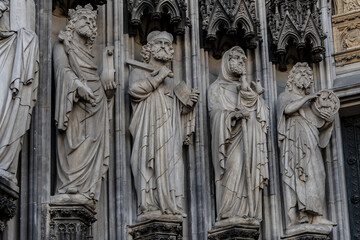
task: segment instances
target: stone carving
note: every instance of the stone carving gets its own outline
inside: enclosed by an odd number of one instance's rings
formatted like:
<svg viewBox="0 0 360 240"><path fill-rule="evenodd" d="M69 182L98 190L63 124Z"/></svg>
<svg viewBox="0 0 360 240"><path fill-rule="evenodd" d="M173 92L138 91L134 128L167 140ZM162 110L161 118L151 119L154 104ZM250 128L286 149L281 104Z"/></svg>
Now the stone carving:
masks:
<svg viewBox="0 0 360 240"><path fill-rule="evenodd" d="M189 137L194 130L195 120L194 106L198 100L199 92L195 89L190 90L184 82L176 80L168 65L173 58L174 50L172 46L173 36L167 32L153 31L147 37L148 44L143 46L142 55L145 63L136 62L131 65L137 67L131 71L129 78L129 93L131 97L133 116L129 128L134 140L131 159L131 166L134 178L137 195L139 220L151 216L158 215L162 218L169 216L184 216L183 202L184 194L184 165L182 157L182 145L189 142Z"/></svg>
<svg viewBox="0 0 360 240"><path fill-rule="evenodd" d="M351 26L346 28L343 33L343 38L342 43L344 50L349 50L360 47L360 30L359 28L360 26L356 25L357 26Z"/></svg>
<svg viewBox="0 0 360 240"><path fill-rule="evenodd" d="M322 29L321 18L321 14L320 10L317 6L317 0L278 0L269 4L268 13L268 18L271 36L272 38L272 49L274 56L273 62L278 62L280 71L286 71L286 66L285 57L287 53L288 45L290 40L294 41L297 48L301 53L299 61L305 61L304 57L309 54L303 53L309 50L311 51L311 58L308 60L315 63L322 61L325 49L323 45L323 41L326 37ZM306 49L309 42L311 46L311 49Z"/></svg>
<svg viewBox="0 0 360 240"><path fill-rule="evenodd" d="M75 6L81 5L90 4L95 8L98 6L96 5L101 5L106 4L107 0L52 0L53 12L54 15L59 16L67 16L70 9L73 9L77 7Z"/></svg>
<svg viewBox="0 0 360 240"><path fill-rule="evenodd" d="M209 232L208 236L208 240L234 240L232 239L241 240L256 240L258 239L260 235L259 226L250 226L236 225L234 226L230 226L223 228L214 230Z"/></svg>
<svg viewBox="0 0 360 240"><path fill-rule="evenodd" d="M38 40L36 35L33 31L24 28L14 31L9 29L9 1L0 0L0 65L1 63L0 72L2 78L0 82L0 176L1 176L17 184L16 176L19 158L19 153L22 147L23 140L23 136L30 126L32 110L36 102L37 95L38 79L39 59Z"/></svg>
<svg viewBox="0 0 360 240"><path fill-rule="evenodd" d="M65 240L70 239L83 240L92 239L91 228L92 223L96 222L95 213L92 209L89 209L83 206L57 206L52 205L50 211L50 224L49 240Z"/></svg>
<svg viewBox="0 0 360 240"><path fill-rule="evenodd" d="M132 28L130 34L135 35L138 31L142 43L146 44L146 37L151 30L158 30L164 28L160 25L167 24L163 22L159 24L162 19L162 14L164 13L169 15L170 19L168 20L171 28L175 34L181 35L185 33L185 27L191 25L190 20L186 17L187 5L186 0L159 0L155 1L151 0L127 0L128 10L131 15L130 24ZM151 26L155 29L150 29L141 25L144 20L144 14L148 11L151 17L151 22L156 26Z"/></svg>
<svg viewBox="0 0 360 240"><path fill-rule="evenodd" d="M56 98L55 121L58 132L57 137L57 173L58 177L57 194L63 194L64 198L89 200L99 200L101 180L108 168L109 154L109 117L107 101L113 96L116 88L114 80L114 71L110 75L106 65L110 62L105 60L102 76L98 76L98 69L94 61L94 57L91 53L91 49L96 36L96 18L97 14L89 4L83 8L79 6L74 10L69 10L70 19L65 31L60 31L58 42L55 43L53 51L55 80L56 80Z"/></svg>
<svg viewBox="0 0 360 240"><path fill-rule="evenodd" d="M347 12L355 10L360 9L360 1L358 0L343 0L344 8L344 12Z"/></svg>
<svg viewBox="0 0 360 240"><path fill-rule="evenodd" d="M14 183L0 176L0 235L1 237L1 233L5 230L7 222L15 216L16 212L16 206L15 202L19 197L19 187Z"/></svg>
<svg viewBox="0 0 360 240"><path fill-rule="evenodd" d="M130 227L130 231L129 232L133 240L144 240L165 239L178 240L182 240L182 221L172 221L150 220Z"/></svg>
<svg viewBox="0 0 360 240"><path fill-rule="evenodd" d="M326 207L325 196L325 172L324 161L321 153L321 149L327 146L332 134L334 114L336 114L339 108L339 100L334 93L328 90L324 90L311 94L311 90L313 82L313 72L307 63L297 63L290 72L285 92L280 94L278 100L278 136L280 149L281 167L283 187L284 206L286 217L287 233L292 229L302 228L307 231L314 226L320 227L324 225L329 230L323 230L330 232L334 223L324 218L324 212ZM320 233L322 230L313 231Z"/></svg>
<svg viewBox="0 0 360 240"><path fill-rule="evenodd" d="M240 223L258 225L262 218L262 189L267 185L268 175L267 141L266 137L269 120L269 109L261 95L264 91L260 84L260 80L247 84L245 63L247 59L243 50L239 47L233 47L224 54L218 79L210 85L208 92L208 103L210 115L212 140L212 155L215 174L217 215L217 226Z"/></svg>
<svg viewBox="0 0 360 240"><path fill-rule="evenodd" d="M214 58L221 58L222 54L217 52L222 50L216 48L218 44L214 44L215 41L223 42L223 35L217 35L218 31L222 28L226 29L226 34L232 36L239 32L244 32L245 47L249 49L253 49L257 47L257 40L261 40L260 29L260 22L256 15L255 0L234 0L230 1L222 0L200 0L200 11L202 19L202 27L205 32L206 39L209 43L214 53Z"/></svg>

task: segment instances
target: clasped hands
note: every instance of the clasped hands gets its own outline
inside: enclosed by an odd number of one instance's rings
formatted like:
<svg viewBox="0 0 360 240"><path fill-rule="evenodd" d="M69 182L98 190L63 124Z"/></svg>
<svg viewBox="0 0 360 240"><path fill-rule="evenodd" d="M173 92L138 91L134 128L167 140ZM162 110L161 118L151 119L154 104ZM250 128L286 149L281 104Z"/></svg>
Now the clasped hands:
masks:
<svg viewBox="0 0 360 240"><path fill-rule="evenodd" d="M231 112L230 115L232 126L235 126L236 122L241 119L249 119L250 115L249 111L245 109L236 109L236 111Z"/></svg>

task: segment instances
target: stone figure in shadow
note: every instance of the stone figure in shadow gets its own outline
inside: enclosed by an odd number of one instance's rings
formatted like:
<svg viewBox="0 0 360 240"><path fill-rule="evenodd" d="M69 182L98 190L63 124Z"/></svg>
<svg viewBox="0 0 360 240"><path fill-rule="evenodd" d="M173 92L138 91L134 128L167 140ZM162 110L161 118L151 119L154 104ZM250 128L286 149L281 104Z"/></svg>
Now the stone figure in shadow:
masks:
<svg viewBox="0 0 360 240"><path fill-rule="evenodd" d="M184 214L184 166L182 149L184 144L188 144L190 136L194 130L195 124L195 115L194 108L198 100L199 92L195 89L190 89L183 80L175 78L170 65L174 55L173 43L173 37L169 32L152 31L147 38L148 43L144 45L141 53L144 62L133 61L129 64L133 67L129 77L129 92L131 99L133 113L129 129L133 137L133 145L131 159L131 167L134 178L138 204L138 221L157 218L183 218Z"/></svg>
<svg viewBox="0 0 360 240"><path fill-rule="evenodd" d="M53 48L53 63L56 86L56 97L55 120L57 131L57 178L58 176L56 195L60 197L60 201L73 201L85 202L99 199L101 182L103 176L107 171L109 163L109 121L108 100L113 97L116 87L114 79L114 71L108 70L106 64L100 77L98 73L98 68L94 60L94 56L91 52L97 32L96 22L97 12L88 4L84 8L79 6L74 10L69 10L69 21L65 30L60 32L58 39Z"/></svg>
<svg viewBox="0 0 360 240"><path fill-rule="evenodd" d="M339 110L339 101L335 94L328 90L322 90L316 93L311 93L311 89L313 84L313 72L307 63L297 63L290 71L285 91L279 95L278 102L278 138L280 150L280 159L286 222L288 233L297 228L309 228L308 224L319 225L328 225L329 227L323 229L325 233L330 231L334 223L326 219L324 215L326 207L325 196L325 173L324 160L321 152L321 148L325 148L328 144L332 134L334 114Z"/></svg>
<svg viewBox="0 0 360 240"><path fill-rule="evenodd" d="M247 58L242 48L236 46L227 51L223 56L219 75L216 81L209 86L208 93L208 106L210 117L212 139L211 143L213 164L215 173L216 203L217 217L215 227L238 224L259 225L262 219L262 191L268 181L268 160L266 135L269 121L269 109L261 95L264 91L259 80L248 83L245 63Z"/></svg>
<svg viewBox="0 0 360 240"><path fill-rule="evenodd" d="M5 0L0 0L0 74L1 78L0 83L0 176L17 185L17 180L16 176L19 159L19 154L22 148L23 140L24 135L30 126L32 110L35 105L37 97L38 81L39 59L38 39L35 33L28 29L22 28L18 30L10 30L9 1Z"/></svg>

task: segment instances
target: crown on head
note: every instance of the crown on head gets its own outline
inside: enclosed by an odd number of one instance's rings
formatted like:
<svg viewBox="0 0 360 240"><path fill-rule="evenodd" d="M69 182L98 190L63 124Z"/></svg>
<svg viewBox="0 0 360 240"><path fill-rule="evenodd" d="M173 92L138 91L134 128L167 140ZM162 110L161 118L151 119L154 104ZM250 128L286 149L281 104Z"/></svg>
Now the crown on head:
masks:
<svg viewBox="0 0 360 240"><path fill-rule="evenodd" d="M74 11L74 9L69 9L68 14L71 20L72 19L73 19L80 16L85 15L89 16L95 19L96 19L97 15L97 11L95 10L93 10L93 8L91 4L88 4L84 6L86 7L81 7L79 4Z"/></svg>

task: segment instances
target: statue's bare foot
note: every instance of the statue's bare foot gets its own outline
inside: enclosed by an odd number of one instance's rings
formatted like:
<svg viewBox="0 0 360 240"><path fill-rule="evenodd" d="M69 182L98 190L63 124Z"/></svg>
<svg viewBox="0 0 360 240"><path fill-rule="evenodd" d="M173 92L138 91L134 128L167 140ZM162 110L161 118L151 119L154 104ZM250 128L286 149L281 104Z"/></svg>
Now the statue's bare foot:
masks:
<svg viewBox="0 0 360 240"><path fill-rule="evenodd" d="M308 223L309 223L309 219L308 216L304 216L300 218L299 223L303 224Z"/></svg>
<svg viewBox="0 0 360 240"><path fill-rule="evenodd" d="M332 226L336 225L336 223L326 219L321 216L319 216L315 218L314 217L313 224L328 225L334 225Z"/></svg>

